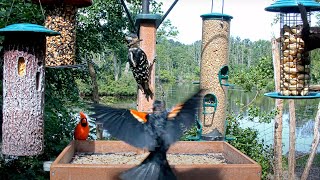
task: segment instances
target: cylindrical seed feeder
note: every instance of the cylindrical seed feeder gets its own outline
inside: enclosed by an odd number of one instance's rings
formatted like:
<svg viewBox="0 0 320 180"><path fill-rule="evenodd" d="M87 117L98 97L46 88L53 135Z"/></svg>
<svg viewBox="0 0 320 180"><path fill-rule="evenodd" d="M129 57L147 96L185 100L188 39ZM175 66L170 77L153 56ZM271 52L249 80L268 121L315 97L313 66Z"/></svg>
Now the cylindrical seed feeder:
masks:
<svg viewBox="0 0 320 180"><path fill-rule="evenodd" d="M43 152L43 136L44 124L43 120L44 102L44 79L45 77L44 64L46 44L46 36L51 36L58 35L59 33L38 25L24 23L10 25L4 28L0 29L0 35L5 35L4 48L3 83L3 114L2 137L2 153L7 155L26 156L36 155Z"/></svg>
<svg viewBox="0 0 320 180"><path fill-rule="evenodd" d="M230 22L233 17L225 14L217 13L207 14L201 15L203 21L202 32L202 42L200 82L200 87L206 90L204 95L209 94L213 94L216 98L218 103L214 106L201 106L199 114L199 117L203 123L203 132L206 133L215 129L217 129L223 135L225 130L224 126L226 118L226 97L227 95L226 86L220 84L219 77L219 72L222 68L228 64L229 43L230 31Z"/></svg>
<svg viewBox="0 0 320 180"><path fill-rule="evenodd" d="M312 0L302 0L298 1L294 0L279 0L274 3L265 9L267 11L280 13L280 35L278 39L277 39L280 44L280 92L267 93L264 95L275 98L290 99L288 98L297 99L316 98L319 96L318 93L313 93L309 92L310 78L310 71L311 61L310 52L306 48L309 43L305 41L302 29L303 29L303 22L299 8L298 3L302 4L306 10L306 16L305 18L310 25L310 16L312 11L320 10L320 4Z"/></svg>
<svg viewBox="0 0 320 180"><path fill-rule="evenodd" d="M79 7L84 7L92 5L92 0L40 0L40 4L45 5L46 20L45 21L45 27L52 30L60 32L62 36L57 36L47 37L47 42L46 61L46 66L54 66L71 65L75 64L75 54L76 32L76 12ZM33 0L34 3L39 3L39 0Z"/></svg>

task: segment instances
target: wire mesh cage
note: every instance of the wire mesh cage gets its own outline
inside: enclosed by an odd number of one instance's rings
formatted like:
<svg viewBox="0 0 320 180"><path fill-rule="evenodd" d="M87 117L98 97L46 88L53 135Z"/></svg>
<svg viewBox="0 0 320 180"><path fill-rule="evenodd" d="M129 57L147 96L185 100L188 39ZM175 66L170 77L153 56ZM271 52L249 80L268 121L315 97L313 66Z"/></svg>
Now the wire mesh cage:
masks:
<svg viewBox="0 0 320 180"><path fill-rule="evenodd" d="M305 96L309 94L310 74L310 56L309 52L304 50L305 44L301 36L303 24L300 13L280 13L280 68L280 78L281 76L280 85L281 90L280 94L286 96ZM307 17L310 25L310 12L308 12Z"/></svg>

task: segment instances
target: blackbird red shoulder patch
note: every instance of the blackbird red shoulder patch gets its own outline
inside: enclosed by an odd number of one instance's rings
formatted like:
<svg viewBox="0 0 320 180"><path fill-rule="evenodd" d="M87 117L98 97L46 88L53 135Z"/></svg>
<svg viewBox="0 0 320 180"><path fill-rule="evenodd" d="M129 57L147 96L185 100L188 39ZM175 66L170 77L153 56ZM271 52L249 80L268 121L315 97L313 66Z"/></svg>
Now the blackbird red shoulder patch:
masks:
<svg viewBox="0 0 320 180"><path fill-rule="evenodd" d="M170 121L171 120L176 117L183 107L183 104L177 104L171 111L172 112L169 112L167 117Z"/></svg>
<svg viewBox="0 0 320 180"><path fill-rule="evenodd" d="M147 121L147 115L149 114L142 112L140 112L136 110L132 110L131 108L130 112L133 116L134 118L138 120L138 121L142 123L146 123Z"/></svg>

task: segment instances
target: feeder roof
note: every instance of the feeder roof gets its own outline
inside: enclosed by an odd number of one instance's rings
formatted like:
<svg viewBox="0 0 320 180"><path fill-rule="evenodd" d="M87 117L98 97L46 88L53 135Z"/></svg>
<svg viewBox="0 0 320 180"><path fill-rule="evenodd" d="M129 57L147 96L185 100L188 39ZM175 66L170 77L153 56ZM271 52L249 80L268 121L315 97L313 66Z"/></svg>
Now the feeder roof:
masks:
<svg viewBox="0 0 320 180"><path fill-rule="evenodd" d="M267 11L271 12L275 12L294 13L300 13L299 9L298 8L298 3L300 3L304 6L305 6L307 11L316 11L320 10L320 3L316 2L313 0L278 0L264 9Z"/></svg>
<svg viewBox="0 0 320 180"><path fill-rule="evenodd" d="M51 5L61 4L63 3L68 5L72 5L78 7L84 7L91 6L92 4L92 0L40 0L40 2L41 4L50 6ZM39 0L32 0L33 3L35 3L39 4Z"/></svg>
<svg viewBox="0 0 320 180"><path fill-rule="evenodd" d="M138 14L136 17L136 26L139 26L142 21L154 21L157 27L160 25L162 17L160 16L162 15L156 14Z"/></svg>
<svg viewBox="0 0 320 180"><path fill-rule="evenodd" d="M5 35L11 33L31 33L29 32L36 33L41 33L47 36L51 36L60 35L60 33L46 28L43 26L35 24L25 23L18 23L20 24L15 24L9 25L5 27L0 29L0 35Z"/></svg>
<svg viewBox="0 0 320 180"><path fill-rule="evenodd" d="M217 13L211 13L207 14L204 14L199 17L202 17L203 20L208 19L220 19L228 21L232 19L233 19L233 17L229 15L225 14Z"/></svg>

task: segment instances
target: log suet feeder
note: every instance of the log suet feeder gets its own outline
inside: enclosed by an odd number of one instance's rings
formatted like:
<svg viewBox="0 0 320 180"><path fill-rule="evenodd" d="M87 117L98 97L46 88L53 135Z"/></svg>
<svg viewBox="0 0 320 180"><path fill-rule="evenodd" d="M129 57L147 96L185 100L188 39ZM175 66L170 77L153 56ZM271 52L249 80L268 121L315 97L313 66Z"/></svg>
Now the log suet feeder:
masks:
<svg viewBox="0 0 320 180"><path fill-rule="evenodd" d="M311 18L311 12L320 10L320 4L312 0L302 0L298 1L294 0L279 0L264 9L267 11L274 12L278 12L280 16L280 35L277 40L280 44L279 50L280 54L280 92L272 92L264 94L269 97L283 99L307 99L320 98L320 93L309 92L310 79L311 77L310 70L311 62L310 51L307 47L311 45L306 40L304 35L306 31L305 26L306 24L310 24ZM305 14L301 13L298 4L305 6Z"/></svg>
<svg viewBox="0 0 320 180"><path fill-rule="evenodd" d="M41 154L43 151L43 143L44 119L43 115L44 109L44 83L45 75L44 66L46 43L46 36L54 36L59 35L59 33L48 29L42 26L33 24L23 23L10 25L4 28L0 29L0 35L5 36L4 45L3 85L3 114L2 137L2 153L7 155L26 156Z"/></svg>
<svg viewBox="0 0 320 180"><path fill-rule="evenodd" d="M233 17L229 15L221 13L211 13L200 15L203 21L202 28L202 38L200 72L200 89L206 89L204 96L204 106L200 107L199 117L203 125L204 136L212 134L217 134L212 130L216 129L220 134L225 135L226 108L228 71L227 67L228 63L229 44L230 32L230 22ZM206 138L209 139L216 139L214 138Z"/></svg>
<svg viewBox="0 0 320 180"><path fill-rule="evenodd" d="M63 66L74 65L76 57L75 55L76 31L76 17L77 9L82 7L86 7L92 5L92 0L31 0L35 3L39 3L45 7L45 13L46 17L45 22L45 27L52 30L60 32L62 35L58 36L47 37L47 43L46 58L45 62L47 67Z"/></svg>

